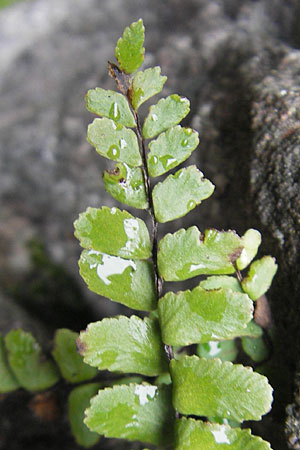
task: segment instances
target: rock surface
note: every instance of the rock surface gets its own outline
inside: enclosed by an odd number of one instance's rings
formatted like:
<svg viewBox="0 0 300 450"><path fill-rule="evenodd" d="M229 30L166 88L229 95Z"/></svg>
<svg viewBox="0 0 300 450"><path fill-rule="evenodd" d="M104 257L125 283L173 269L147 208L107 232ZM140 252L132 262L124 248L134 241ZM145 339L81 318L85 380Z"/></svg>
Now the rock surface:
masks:
<svg viewBox="0 0 300 450"><path fill-rule="evenodd" d="M30 255L24 244L33 237L45 244L51 259L77 278L84 291L84 298L94 310L95 317L116 314L120 309L107 300L100 301L86 290L77 273L78 242L74 239L72 221L88 206L113 205L114 201L104 192L100 174L110 163L98 156L85 141L86 127L92 116L85 111L83 98L87 89L97 86L113 88L112 80L107 77L106 61L112 58L115 43L124 27L142 16L146 26L146 66L160 65L168 78L163 94L180 93L191 99L192 109L186 123L199 130L201 138L199 152L191 158L216 185L216 194L185 220L183 224L197 223L200 227L233 228L242 233L250 226L262 229L265 242L263 251L278 256L280 271L270 296L272 309L279 336L284 338L279 347L277 362L288 390L280 392L282 380L274 381L279 392L275 402L275 413L268 419L262 432L274 449L283 450L286 446L283 436L284 408L291 396L293 372L296 368L300 343L298 326L300 313L297 303L300 285L299 270L299 164L299 129L300 8L298 0L185 0L147 1L143 0L112 1L86 0L33 0L0 11L0 204L0 278L5 288L22 279L31 268ZM10 450L14 447L0 441L0 448ZM171 228L162 226L163 233ZM75 448L69 443L64 448ZM172 227L179 228L178 221Z"/></svg>

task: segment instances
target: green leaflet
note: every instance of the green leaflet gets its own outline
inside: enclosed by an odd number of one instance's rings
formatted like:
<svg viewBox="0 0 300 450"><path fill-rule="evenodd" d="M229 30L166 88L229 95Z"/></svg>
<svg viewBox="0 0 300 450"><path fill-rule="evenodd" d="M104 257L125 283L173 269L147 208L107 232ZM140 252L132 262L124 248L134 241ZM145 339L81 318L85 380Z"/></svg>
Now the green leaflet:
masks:
<svg viewBox="0 0 300 450"><path fill-rule="evenodd" d="M156 377L155 381L155 385L159 385L158 386L166 384L166 385L170 385L172 382L171 377L169 371L164 373L163 373L157 377Z"/></svg>
<svg viewBox="0 0 300 450"><path fill-rule="evenodd" d="M158 387L153 385L142 383L144 384L132 384L128 386L121 385L99 391L97 396L92 399L90 408L86 410L86 416L85 423L91 430L107 437L111 437L135 440L160 446L172 442L174 412L171 405L171 390L169 386L164 386Z"/></svg>
<svg viewBox="0 0 300 450"><path fill-rule="evenodd" d="M231 289L235 292L244 293L240 283L235 277L231 276L211 276L200 282L199 286L207 290L224 288L222 289ZM249 321L246 326L243 330L240 330L239 336L259 337L262 335L262 331L261 327L254 322L254 320ZM203 354L199 356L204 356Z"/></svg>
<svg viewBox="0 0 300 450"><path fill-rule="evenodd" d="M132 88L131 93L131 102L136 112L141 105L147 100L161 91L165 82L166 82L167 78L166 76L160 76L161 69L158 65L157 67L147 69L144 71L137 72L133 80Z"/></svg>
<svg viewBox="0 0 300 450"><path fill-rule="evenodd" d="M264 340L263 336L257 338L247 337L249 336L245 336L241 338L242 346L243 349L246 354L251 357L251 358L254 362L259 363L267 359L270 355L270 350L266 344L265 340Z"/></svg>
<svg viewBox="0 0 300 450"><path fill-rule="evenodd" d="M46 389L56 384L59 379L59 375L55 364L49 360L43 360L41 349L38 343L31 334L20 329L12 330L5 336L5 342L8 354L8 358L10 366L21 386L30 391L36 391Z"/></svg>
<svg viewBox="0 0 300 450"><path fill-rule="evenodd" d="M96 88L88 91L85 97L86 105L87 109L92 112L102 117L106 117L115 121L116 122L121 124L126 127L135 127L136 123L133 115L131 111L127 100L125 96L121 94L111 90L107 90L100 88Z"/></svg>
<svg viewBox="0 0 300 450"><path fill-rule="evenodd" d="M143 174L141 168L137 168L131 167L124 163L117 163L113 171L104 171L103 178L104 184L106 191L112 195L117 200L130 206L141 209L148 209L148 202L145 189Z"/></svg>
<svg viewBox="0 0 300 450"><path fill-rule="evenodd" d="M266 256L256 261L251 264L247 277L243 279L242 284L243 289L249 296L253 300L255 300L262 296L269 288L271 284L272 280L276 273L278 267L276 263L274 258L270 256Z"/></svg>
<svg viewBox="0 0 300 450"><path fill-rule="evenodd" d="M216 340L232 339L234 337L239 336L240 332L252 318L253 307L253 303L246 294L234 292L230 289L206 290L199 286L191 290L176 293L169 292L159 300L158 306L163 342L169 345L189 345L195 343L201 343Z"/></svg>
<svg viewBox="0 0 300 450"><path fill-rule="evenodd" d="M244 293L240 283L235 277L231 276L211 276L200 282L199 286L207 290L223 288L224 289L231 289L235 292ZM262 334L262 328L253 321L255 320L251 320L251 321L247 323L246 327L239 332L239 336L260 337ZM199 356L204 356L203 354Z"/></svg>
<svg viewBox="0 0 300 450"><path fill-rule="evenodd" d="M90 290L134 309L147 311L157 309L153 265L148 261L142 261L126 259L109 255L93 250L84 250L79 261L80 273L87 284Z"/></svg>
<svg viewBox="0 0 300 450"><path fill-rule="evenodd" d="M20 385L17 380L9 366L7 359L6 351L2 334L0 332L0 375L1 373L0 380L0 394L7 393L15 390L20 387Z"/></svg>
<svg viewBox="0 0 300 450"><path fill-rule="evenodd" d="M165 281L181 281L202 274L229 274L235 272L233 263L240 254L242 249L241 244L241 239L234 231L220 232L214 229L209 229L205 231L203 236L195 225L186 230L182 228L173 234L168 234L159 242L158 263L159 272Z"/></svg>
<svg viewBox="0 0 300 450"><path fill-rule="evenodd" d="M75 235L80 241L81 246L87 249L91 249L127 259L148 259L151 255L151 244L148 230L144 222L140 219L133 216L125 210L122 211L116 208L103 207L100 209L88 207L86 212L80 214L78 219L74 223L75 230Z"/></svg>
<svg viewBox="0 0 300 450"><path fill-rule="evenodd" d="M160 335L160 331L157 320L146 318L143 320L136 316L132 316L128 318L124 316L119 316L118 318L104 319L89 325L86 331L80 333L78 344L80 352L83 356L86 363L103 370L137 373L149 376L155 376L167 371L168 366Z"/></svg>
<svg viewBox="0 0 300 450"><path fill-rule="evenodd" d="M249 367L245 367L241 365L235 365L227 361L222 363L219 359L214 359L208 360L194 356L189 357L187 356L179 360L171 360L170 367L173 384L173 405L176 410L185 415L194 415L216 417L234 420L240 422L247 420L260 420L262 415L267 413L270 410L272 401L272 389L268 382L267 378L255 372Z"/></svg>
<svg viewBox="0 0 300 450"><path fill-rule="evenodd" d="M230 276L211 276L200 282L199 286L207 290L224 288L222 289L231 289L235 292L239 292L241 293L245 292L242 289L240 284L237 278Z"/></svg>
<svg viewBox="0 0 300 450"><path fill-rule="evenodd" d="M147 158L147 163L150 177L155 177L163 174L185 161L197 147L199 143L198 133L190 128L184 128L179 125L170 128L165 132L160 134L157 139L150 142L149 145L149 152Z"/></svg>
<svg viewBox="0 0 300 450"><path fill-rule="evenodd" d="M128 376L116 379L111 381L110 386L111 387L118 385L129 385L134 383L139 384L143 382L144 380L145 379L141 376L136 375L134 376Z"/></svg>
<svg viewBox="0 0 300 450"><path fill-rule="evenodd" d="M245 329L241 331L240 336L246 336L256 338L262 336L263 332L262 328L257 324L256 324L254 320L251 320L247 325Z"/></svg>
<svg viewBox="0 0 300 450"><path fill-rule="evenodd" d="M54 340L54 348L52 351L52 355L58 365L62 375L66 380L72 383L76 383L92 379L97 375L98 371L84 363L81 356L77 353L76 346L76 340L79 334L68 329L57 329Z"/></svg>
<svg viewBox="0 0 300 450"><path fill-rule="evenodd" d="M124 162L134 167L142 165L141 155L140 157L139 147L136 135L133 131L114 121L106 118L98 119L97 117L88 127L87 139L90 144L95 147L97 152L106 158L120 162Z"/></svg>
<svg viewBox="0 0 300 450"><path fill-rule="evenodd" d="M178 124L189 112L190 108L189 107L190 103L188 99L184 97L180 97L177 93L164 98L160 99L156 105L152 105L149 109L149 113L144 122L143 129L143 137L147 139L152 138L156 136L163 131L173 126Z"/></svg>
<svg viewBox="0 0 300 450"><path fill-rule="evenodd" d="M256 255L259 247L261 243L261 235L258 230L252 229L248 229L241 239L243 247L241 254L236 261L237 269L242 270L249 265L252 260Z"/></svg>
<svg viewBox="0 0 300 450"><path fill-rule="evenodd" d="M175 175L169 175L163 182L156 184L153 190L153 203L155 216L158 222L163 223L174 220L183 216L193 209L212 194L214 190L214 185L208 180L203 177L203 173L198 170L196 166L190 166L177 171Z"/></svg>
<svg viewBox="0 0 300 450"><path fill-rule="evenodd" d="M238 352L238 348L237 348L235 340L230 340L226 341L211 341L202 344L198 344L197 349L197 355L207 359L218 358L222 361L232 361L232 362L236 359Z"/></svg>
<svg viewBox="0 0 300 450"><path fill-rule="evenodd" d="M144 31L145 31L142 19L140 19L136 22L134 22L128 27L126 27L121 38L118 40L117 45L115 51L115 55L120 65L120 69L124 71L129 74L134 72L140 67L144 60L144 54L145 50L143 46L144 40Z"/></svg>
<svg viewBox="0 0 300 450"><path fill-rule="evenodd" d="M69 420L71 427L72 432L75 438L77 443L82 446L87 448L93 446L100 440L100 436L96 432L91 432L83 422L84 418L84 413L85 409L89 406L90 400L94 395L96 395L101 385L97 383L90 383L74 388L71 392L68 401L68 414Z"/></svg>
<svg viewBox="0 0 300 450"><path fill-rule="evenodd" d="M182 418L176 421L175 428L175 446L174 450L226 450L230 447L230 450L270 450L271 448L268 442L264 441L259 437L251 435L251 431L248 429L232 428L228 425L224 425L205 423L199 420Z"/></svg>

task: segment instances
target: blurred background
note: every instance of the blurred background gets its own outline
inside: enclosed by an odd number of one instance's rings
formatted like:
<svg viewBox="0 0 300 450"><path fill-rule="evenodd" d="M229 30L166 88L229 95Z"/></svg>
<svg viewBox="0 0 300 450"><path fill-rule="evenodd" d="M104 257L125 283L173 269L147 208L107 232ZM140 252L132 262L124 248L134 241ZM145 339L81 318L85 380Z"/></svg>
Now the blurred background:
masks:
<svg viewBox="0 0 300 450"><path fill-rule="evenodd" d="M130 314L129 310L89 292L78 274L79 245L73 235L73 221L89 206L121 206L104 191L101 176L110 163L99 156L86 141L86 129L93 116L85 110L84 97L87 90L98 86L114 90L113 81L107 76L107 60L113 60L115 45L125 26L142 17L146 28L144 68L158 64L168 79L162 94L178 93L191 99L191 111L184 124L194 127L200 134L200 146L191 159L216 186L215 194L184 219L161 226L161 234L194 224L201 228L236 229L240 235L249 227L258 228L263 234L262 254L277 256L280 269L269 296L277 337L271 381L275 389L274 409L256 431L272 443L273 449L297 448L289 434L285 437L286 406L295 401L292 414L299 409L293 394L299 356L299 287L300 195L299 191L300 159L299 139L300 73L300 4L298 0L153 0L51 0L0 0L0 331L4 334L12 328L20 327L33 333L48 350L55 330L64 326L80 332L91 321L121 313ZM45 424L36 419L29 408L30 394L19 392L0 401L0 449L76 449L62 414L56 422ZM118 448L102 442L98 448Z"/></svg>

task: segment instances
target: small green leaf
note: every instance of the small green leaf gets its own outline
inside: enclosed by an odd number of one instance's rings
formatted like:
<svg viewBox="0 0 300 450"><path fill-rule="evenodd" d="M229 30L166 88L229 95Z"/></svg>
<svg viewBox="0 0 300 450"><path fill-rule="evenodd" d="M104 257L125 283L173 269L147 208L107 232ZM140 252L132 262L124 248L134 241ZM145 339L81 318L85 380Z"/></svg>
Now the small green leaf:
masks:
<svg viewBox="0 0 300 450"><path fill-rule="evenodd" d="M262 328L257 324L256 324L254 320L251 320L247 325L245 329L241 331L240 336L247 336L255 338L262 336L263 332Z"/></svg>
<svg viewBox="0 0 300 450"><path fill-rule="evenodd" d="M110 299L123 304L133 309L149 311L157 308L153 265L148 261L136 261L113 256L101 253L94 250L83 250L79 263L80 271L81 275L87 284L90 290Z"/></svg>
<svg viewBox="0 0 300 450"><path fill-rule="evenodd" d="M60 329L56 331L54 342L54 348L52 352L53 357L57 363L63 377L68 381L72 383L76 383L92 379L97 375L98 371L84 363L81 356L77 353L76 346L76 340L79 334L68 329Z"/></svg>
<svg viewBox="0 0 300 450"><path fill-rule="evenodd" d="M88 91L85 97L86 105L87 109L92 112L102 117L106 117L115 121L116 122L121 124L126 127L135 127L136 123L133 115L131 111L127 100L125 96L117 92L111 90L107 90L100 88L96 88Z"/></svg>
<svg viewBox="0 0 300 450"><path fill-rule="evenodd" d="M126 128L122 125L106 118L98 119L97 117L88 127L87 139L90 144L95 147L97 152L101 155L109 159L120 162L124 162L132 166L140 166L142 162L139 150L139 147L136 135L131 129Z"/></svg>
<svg viewBox="0 0 300 450"><path fill-rule="evenodd" d="M190 166L177 171L175 175L169 175L163 182L156 184L153 190L153 200L155 216L159 223L164 223L182 217L201 203L201 201L209 197L214 192L214 185L208 180L203 177L203 173L196 168L196 166Z"/></svg>
<svg viewBox="0 0 300 450"><path fill-rule="evenodd" d="M155 380L155 385L159 385L157 386L164 385L170 385L172 382L171 377L169 372L165 372L158 376Z"/></svg>
<svg viewBox="0 0 300 450"><path fill-rule="evenodd" d="M165 82L166 82L167 78L166 76L160 76L161 68L157 66L157 67L146 69L145 71L141 71L136 74L133 80L132 90L131 95L131 99L133 107L137 111L141 104L142 104L147 100L161 91Z"/></svg>
<svg viewBox="0 0 300 450"><path fill-rule="evenodd" d="M21 386L30 391L36 391L46 389L56 384L59 379L59 374L55 365L52 360L44 360L40 346L31 334L20 329L12 330L5 336L5 343L8 353L8 358L10 366Z"/></svg>
<svg viewBox="0 0 300 450"><path fill-rule="evenodd" d="M249 229L241 238L243 247L241 254L236 261L237 269L242 270L247 267L256 255L259 247L261 243L261 235L258 230L253 229Z"/></svg>
<svg viewBox="0 0 300 450"><path fill-rule="evenodd" d="M149 145L149 152L147 158L147 163L150 177L155 177L163 174L185 161L197 147L199 143L198 133L190 128L184 128L179 125L170 128L165 132L160 134L157 139L150 142Z"/></svg>
<svg viewBox="0 0 300 450"><path fill-rule="evenodd" d="M84 413L85 409L89 406L91 398L96 395L101 385L97 383L84 384L86 385L79 386L72 390L69 396L68 403L68 415L71 427L72 432L75 438L77 443L82 446L87 448L93 446L100 440L100 436L96 432L91 432L83 422L84 418Z"/></svg>
<svg viewBox="0 0 300 450"><path fill-rule="evenodd" d="M224 288L222 289L231 289L235 292L239 292L241 293L245 292L243 291L239 282L236 277L228 276L211 276L200 282L200 286L207 290Z"/></svg>
<svg viewBox="0 0 300 450"><path fill-rule="evenodd" d="M242 250L240 237L234 231L220 232L214 229L207 229L204 233L204 237L195 225L186 230L182 228L173 234L168 234L159 242L158 263L159 272L165 281L179 281L191 278L198 275L205 274L211 275L216 274L230 274L235 272L233 263Z"/></svg>
<svg viewBox="0 0 300 450"><path fill-rule="evenodd" d="M132 384L128 386L115 386L113 389L109 388L99 391L97 396L92 399L90 408L86 410L86 416L85 423L91 430L107 437L122 438L124 439L135 440L160 446L171 443L173 436L173 422L174 412L171 405L171 390L169 386L164 386L158 387L153 385L142 383L144 384Z"/></svg>
<svg viewBox="0 0 300 450"><path fill-rule="evenodd" d="M176 421L175 429L176 441L174 450L226 450L230 447L230 450L271 450L269 443L256 436L251 435L251 429L246 429L232 428L227 425L212 424L193 419L182 418Z"/></svg>
<svg viewBox="0 0 300 450"><path fill-rule="evenodd" d="M239 336L240 332L252 318L253 307L253 303L246 294L234 292L230 289L206 290L198 286L191 291L189 290L177 293L169 292L163 297L159 301L158 305L163 342L169 345L181 345L183 346L198 343L208 342L212 340L224 340Z"/></svg>
<svg viewBox="0 0 300 450"><path fill-rule="evenodd" d="M117 45L115 51L115 55L120 65L120 69L129 74L134 72L140 67L144 60L144 54L145 50L143 46L144 40L144 33L145 29L141 18L137 22L133 22L129 27L126 27L121 38L118 40Z"/></svg>
<svg viewBox="0 0 300 450"><path fill-rule="evenodd" d="M238 348L237 348L235 340L230 340L226 341L211 341L202 344L198 344L197 349L197 355L207 359L218 358L222 361L232 361L232 362L236 359L238 352Z"/></svg>
<svg viewBox="0 0 300 450"><path fill-rule="evenodd" d="M106 191L112 195L117 200L130 206L140 209L148 209L148 203L146 194L143 174L141 168L134 168L122 163L117 163L113 171L104 171L103 178L104 184Z"/></svg>
<svg viewBox="0 0 300 450"><path fill-rule="evenodd" d="M103 370L137 373L149 376L155 376L166 371L168 366L160 335L158 321L147 318L143 320L136 316L132 316L128 318L124 316L119 316L118 318L104 319L89 325L86 331L80 333L78 345L86 363Z"/></svg>
<svg viewBox="0 0 300 450"><path fill-rule="evenodd" d="M147 139L152 138L156 136L163 131L173 126L178 124L189 112L190 108L189 109L190 104L189 100L176 94L174 94L164 98L160 99L156 105L152 105L149 109L149 113L145 120L143 127L143 137Z"/></svg>
<svg viewBox="0 0 300 450"><path fill-rule="evenodd" d="M81 246L87 249L91 249L127 259L135 258L136 259L148 259L151 255L151 244L148 230L144 222L140 219L133 216L125 210L122 211L116 208L103 207L100 209L89 207L85 212L80 214L79 219L74 222L75 231L75 235L80 241Z"/></svg>
<svg viewBox="0 0 300 450"><path fill-rule="evenodd" d="M243 336L241 340L243 349L246 354L251 357L251 358L254 362L259 363L267 359L270 355L270 350L266 344L265 340L264 340L263 336L256 338L252 338L247 336Z"/></svg>
<svg viewBox="0 0 300 450"><path fill-rule="evenodd" d="M276 263L274 258L270 256L266 256L256 261L251 264L247 277L243 279L242 284L243 289L249 296L253 300L255 300L262 296L268 290L271 285L272 280L276 273L278 267Z"/></svg>
<svg viewBox="0 0 300 450"><path fill-rule="evenodd" d="M2 335L0 332L0 375L1 373L0 380L0 394L7 393L15 390L20 387L20 385L17 380L9 366L7 359L6 350L4 344L4 340Z"/></svg>
<svg viewBox="0 0 300 450"><path fill-rule="evenodd" d="M216 417L235 420L239 422L246 420L260 420L262 415L267 413L270 410L272 401L272 389L268 382L267 378L255 372L249 367L245 367L241 365L235 365L228 361L222 362L218 359L207 360L196 356L186 357L179 360L171 360L170 365L171 375L173 383L173 405L176 410L185 415L194 415Z"/></svg>
<svg viewBox="0 0 300 450"><path fill-rule="evenodd" d="M142 383L144 380L145 379L141 376L137 376L130 376L124 377L117 379L112 380L107 387L112 387L118 385L128 385L133 383L138 384Z"/></svg>

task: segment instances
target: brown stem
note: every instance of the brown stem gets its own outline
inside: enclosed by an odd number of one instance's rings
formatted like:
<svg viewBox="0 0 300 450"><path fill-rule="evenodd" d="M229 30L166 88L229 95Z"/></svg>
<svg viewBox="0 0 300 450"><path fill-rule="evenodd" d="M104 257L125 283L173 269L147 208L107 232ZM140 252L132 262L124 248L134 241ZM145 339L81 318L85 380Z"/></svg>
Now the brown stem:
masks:
<svg viewBox="0 0 300 450"><path fill-rule="evenodd" d="M145 142L143 137L141 128L138 116L136 112L134 111L135 118L137 126L137 134L140 144L142 151L142 156L143 164L142 168L144 179L146 191L147 199L148 197L149 206L148 210L151 217L152 223L152 259L154 267L155 279L157 298L158 299L161 297L162 293L163 280L159 276L157 263L158 241L158 224L155 217L154 210L152 194L152 188L150 183L150 179L147 164L146 151Z"/></svg>
<svg viewBox="0 0 300 450"><path fill-rule="evenodd" d="M236 276L240 284L242 283L243 279L242 275L240 271L237 267L236 260L233 264L235 270Z"/></svg>
<svg viewBox="0 0 300 450"><path fill-rule="evenodd" d="M157 301L162 296L163 280L159 275L157 262L158 244L158 224L155 217L152 194L152 189L148 170L146 154L145 142L143 137L141 128L138 116L136 112L134 111L135 118L137 126L137 134L140 144L142 151L142 155L143 165L142 169L145 183L146 193L149 202L149 206L148 210L151 217L152 223L152 259L154 267ZM169 363L174 358L174 354L172 346L166 344L164 347Z"/></svg>

